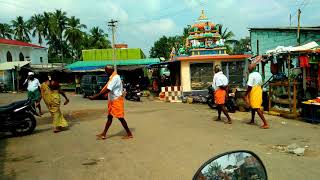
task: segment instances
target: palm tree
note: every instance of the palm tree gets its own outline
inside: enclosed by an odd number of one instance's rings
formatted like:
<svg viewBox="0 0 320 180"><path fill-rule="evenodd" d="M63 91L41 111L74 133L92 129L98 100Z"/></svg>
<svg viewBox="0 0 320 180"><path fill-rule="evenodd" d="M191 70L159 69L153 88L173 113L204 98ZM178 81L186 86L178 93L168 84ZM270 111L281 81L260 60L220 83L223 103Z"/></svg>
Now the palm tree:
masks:
<svg viewBox="0 0 320 180"><path fill-rule="evenodd" d="M86 28L86 25L80 23L80 19L76 18L74 17L76 16L72 16L68 21L67 28L64 35L66 39L69 43L71 46L73 50L74 54L79 50L83 37L83 31L82 33L81 29Z"/></svg>
<svg viewBox="0 0 320 180"><path fill-rule="evenodd" d="M90 43L90 47L93 48L101 49L106 48L111 48L111 44L109 40L107 39L108 35L104 33L104 31L98 27L93 27L90 31L91 34L89 39Z"/></svg>
<svg viewBox="0 0 320 180"><path fill-rule="evenodd" d="M29 21L31 27L33 27L32 37L33 35L33 37L37 36L38 38L38 42L41 46L42 44L45 31L45 29L43 21L43 16L40 14L36 14L34 15L33 15Z"/></svg>
<svg viewBox="0 0 320 180"><path fill-rule="evenodd" d="M60 52L62 58L62 62L63 62L64 52L63 48L64 46L63 35L67 25L68 18L66 14L68 14L67 13L60 10L57 10L50 15L49 26L49 30L50 40L53 41L58 41L53 43L56 44L58 43L58 46L54 46L59 49L56 49L55 52L61 51Z"/></svg>
<svg viewBox="0 0 320 180"><path fill-rule="evenodd" d="M51 32L55 32L55 33L62 42L62 40L64 31L65 31L67 24L68 20L67 13L60 10L56 10L52 15L50 19L50 28Z"/></svg>
<svg viewBox="0 0 320 180"><path fill-rule="evenodd" d="M48 12L44 12L42 16L44 17L42 19L43 23L43 27L44 27L43 31L43 35L47 38L49 38L49 35L53 34L50 30L50 21L52 14L53 13Z"/></svg>
<svg viewBox="0 0 320 180"><path fill-rule="evenodd" d="M12 34L13 32L9 24L1 23L0 24L0 37L3 38L12 39Z"/></svg>
<svg viewBox="0 0 320 180"><path fill-rule="evenodd" d="M223 31L223 25L221 24L217 24L218 28L218 31L221 36L222 37L220 38L225 40L225 44L227 51L228 54L232 54L233 52L232 47L234 47L238 42L238 41L232 38L235 36L233 32L232 31L228 31L228 28L225 28Z"/></svg>
<svg viewBox="0 0 320 180"><path fill-rule="evenodd" d="M17 20L12 20L12 25L14 33L14 38L17 40L28 42L30 42L30 35L29 37L30 31L30 27L28 23L24 21L22 16L19 16L15 19Z"/></svg>
<svg viewBox="0 0 320 180"><path fill-rule="evenodd" d="M226 42L230 40L232 41L232 38L235 36L233 32L232 31L228 31L228 28L225 28L223 31L223 25L221 24L216 25L219 27L219 31L218 29L220 36L221 34L221 38L225 40Z"/></svg>

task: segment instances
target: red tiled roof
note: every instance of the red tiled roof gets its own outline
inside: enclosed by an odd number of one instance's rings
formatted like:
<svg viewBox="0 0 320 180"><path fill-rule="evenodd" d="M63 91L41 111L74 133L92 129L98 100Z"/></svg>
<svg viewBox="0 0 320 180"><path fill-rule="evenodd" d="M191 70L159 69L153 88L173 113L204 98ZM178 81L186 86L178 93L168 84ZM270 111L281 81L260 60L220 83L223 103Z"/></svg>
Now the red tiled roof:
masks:
<svg viewBox="0 0 320 180"><path fill-rule="evenodd" d="M192 60L227 60L244 59L249 58L252 56L250 55L244 54L246 55L205 55L191 56L181 57L177 57L173 60L185 61Z"/></svg>
<svg viewBox="0 0 320 180"><path fill-rule="evenodd" d="M42 48L46 48L38 45L36 45L20 41L14 40L12 40L0 38L0 44L6 44L10 45L23 46L27 47Z"/></svg>

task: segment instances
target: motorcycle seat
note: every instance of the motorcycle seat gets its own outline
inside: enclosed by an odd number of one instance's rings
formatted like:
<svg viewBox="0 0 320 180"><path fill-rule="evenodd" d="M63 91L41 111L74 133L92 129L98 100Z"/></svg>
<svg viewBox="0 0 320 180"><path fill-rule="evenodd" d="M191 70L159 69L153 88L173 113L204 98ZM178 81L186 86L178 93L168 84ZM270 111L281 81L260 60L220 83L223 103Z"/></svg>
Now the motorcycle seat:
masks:
<svg viewBox="0 0 320 180"><path fill-rule="evenodd" d="M22 100L22 101L13 102L13 103L6 105L0 106L0 113L8 112L20 107L24 106L24 104L25 106L27 102L26 100Z"/></svg>

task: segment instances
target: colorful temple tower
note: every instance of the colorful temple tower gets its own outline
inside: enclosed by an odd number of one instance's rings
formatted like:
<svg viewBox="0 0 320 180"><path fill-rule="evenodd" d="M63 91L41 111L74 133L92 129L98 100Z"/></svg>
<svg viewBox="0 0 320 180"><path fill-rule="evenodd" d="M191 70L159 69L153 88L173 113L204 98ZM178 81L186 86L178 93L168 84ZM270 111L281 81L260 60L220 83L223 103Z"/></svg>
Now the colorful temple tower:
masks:
<svg viewBox="0 0 320 180"><path fill-rule="evenodd" d="M221 65L224 73L229 79L231 86L236 87L244 86L245 82L244 76L246 64L246 59L251 55L227 55L226 48L224 41L219 33L219 25L212 23L205 14L203 10L200 16L190 28L186 39L185 46L179 48L177 52L173 48L171 55L171 62L180 64L178 73L180 74L180 80L179 84L181 85L184 92L189 92L202 90L206 90L211 85L214 73L213 70L215 65Z"/></svg>
<svg viewBox="0 0 320 180"><path fill-rule="evenodd" d="M222 54L226 54L226 48L224 45L224 39L221 39L221 35L219 33L219 25L217 25L211 22L210 21L204 13L203 9L202 12L195 24L193 24L189 30L189 35L186 41L186 48L190 50L191 55L209 55Z"/></svg>

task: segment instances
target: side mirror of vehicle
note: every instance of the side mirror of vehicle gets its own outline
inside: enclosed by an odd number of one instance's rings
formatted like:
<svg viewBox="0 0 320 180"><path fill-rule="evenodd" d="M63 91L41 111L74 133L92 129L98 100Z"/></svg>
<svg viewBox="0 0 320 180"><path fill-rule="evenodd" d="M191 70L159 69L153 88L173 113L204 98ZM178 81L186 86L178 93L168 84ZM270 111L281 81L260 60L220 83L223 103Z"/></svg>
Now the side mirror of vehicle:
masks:
<svg viewBox="0 0 320 180"><path fill-rule="evenodd" d="M257 155L252 152L248 151L233 151L231 152L223 153L209 160L200 167L194 176L192 180L229 180L238 179L259 180L267 180L267 173L265 167L260 159Z"/></svg>

